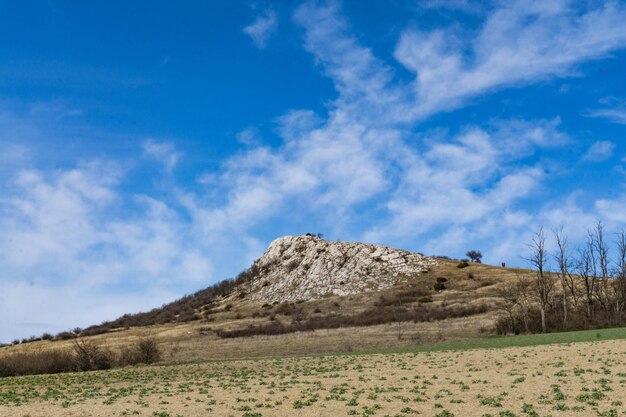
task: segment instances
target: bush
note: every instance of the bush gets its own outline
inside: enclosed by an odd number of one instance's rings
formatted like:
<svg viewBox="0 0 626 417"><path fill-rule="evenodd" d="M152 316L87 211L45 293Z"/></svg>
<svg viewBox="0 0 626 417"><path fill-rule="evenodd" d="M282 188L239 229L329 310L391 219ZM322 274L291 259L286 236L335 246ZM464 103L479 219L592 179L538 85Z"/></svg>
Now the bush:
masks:
<svg viewBox="0 0 626 417"><path fill-rule="evenodd" d="M436 278L436 280L438 283L444 283L448 281L448 279L444 277L440 277Z"/></svg>
<svg viewBox="0 0 626 417"><path fill-rule="evenodd" d="M461 269L469 266L469 263L466 261L462 261L457 264L457 268Z"/></svg>
<svg viewBox="0 0 626 417"><path fill-rule="evenodd" d="M113 366L132 365L141 363L148 364L159 362L161 355L157 342L153 339L141 339L136 344L122 348L118 355L114 355L110 350L104 349L96 345L92 342L81 339L73 342L72 349L54 350L26 353L16 353L0 358L0 377L43 374L111 369Z"/></svg>
<svg viewBox="0 0 626 417"><path fill-rule="evenodd" d="M481 314L488 311L488 306L483 304L467 305L457 305L446 307L419 304L414 308L410 309L400 306L379 306L362 312L352 316L329 316L323 317L313 316L304 322L292 322L289 326L276 321L271 321L267 324L232 330L219 329L214 332L221 338L234 338L258 335L275 335L303 331L311 331L319 329L331 329L345 327L356 327L398 322L423 322Z"/></svg>
<svg viewBox="0 0 626 417"><path fill-rule="evenodd" d="M70 332L65 331L57 334L55 338L59 340L68 340L73 339L77 337L75 334Z"/></svg>
<svg viewBox="0 0 626 417"><path fill-rule="evenodd" d="M442 291L446 289L446 287L444 283L439 281L435 283L433 287L435 291Z"/></svg>
<svg viewBox="0 0 626 417"><path fill-rule="evenodd" d="M70 372L78 370L73 356L70 352L62 350L47 351L32 353L16 353L0 359L0 377L6 377L24 375L32 375L45 373L50 374L65 372Z"/></svg>
<svg viewBox="0 0 626 417"><path fill-rule="evenodd" d="M78 369L83 371L96 370L102 370L111 369L113 362L113 356L111 352L107 350L103 350L91 341L80 340L73 342L73 348L75 355L75 359Z"/></svg>
<svg viewBox="0 0 626 417"><path fill-rule="evenodd" d="M159 361L161 357L161 352L155 339L150 338L139 340L136 344L122 349L120 353L120 357L118 361L119 365L151 364Z"/></svg>

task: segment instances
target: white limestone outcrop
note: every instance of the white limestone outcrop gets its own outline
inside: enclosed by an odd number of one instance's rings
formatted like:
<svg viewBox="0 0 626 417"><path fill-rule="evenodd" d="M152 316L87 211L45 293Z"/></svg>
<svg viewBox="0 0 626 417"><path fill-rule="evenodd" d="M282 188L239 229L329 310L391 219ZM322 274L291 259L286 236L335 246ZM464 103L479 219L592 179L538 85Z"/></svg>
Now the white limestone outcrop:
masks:
<svg viewBox="0 0 626 417"><path fill-rule="evenodd" d="M247 285L247 299L267 303L318 299L331 294L343 296L387 288L410 277L423 272L436 263L434 259L419 254L379 245L345 242L334 242L311 236L286 236L273 241L265 253L255 264L261 273Z"/></svg>

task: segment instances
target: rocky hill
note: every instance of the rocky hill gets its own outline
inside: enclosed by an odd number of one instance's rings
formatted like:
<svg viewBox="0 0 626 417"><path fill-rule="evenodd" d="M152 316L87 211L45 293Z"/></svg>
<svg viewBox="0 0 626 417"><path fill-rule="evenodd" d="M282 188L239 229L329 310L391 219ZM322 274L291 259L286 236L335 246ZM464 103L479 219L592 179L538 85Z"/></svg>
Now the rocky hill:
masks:
<svg viewBox="0 0 626 417"><path fill-rule="evenodd" d="M90 337L106 346L116 346L126 340L143 336L155 337L168 346L170 360L276 355L282 352L305 354L399 346L418 342L474 337L493 327L503 301L500 294L503 287L519 281L522 271L444 258L433 258L410 252L373 244L329 241L313 236L286 236L275 240L253 265L238 275L146 312L130 314L83 329L76 329L26 341L37 343L19 344L18 349L53 349L78 337Z"/></svg>
<svg viewBox="0 0 626 417"><path fill-rule="evenodd" d="M256 277L245 285L246 298L252 301L266 303L315 300L332 295L343 296L389 288L411 277L426 271L437 263L434 259L418 254L374 244L329 241L313 236L288 236L279 238L272 242L263 256L254 263L259 272Z"/></svg>

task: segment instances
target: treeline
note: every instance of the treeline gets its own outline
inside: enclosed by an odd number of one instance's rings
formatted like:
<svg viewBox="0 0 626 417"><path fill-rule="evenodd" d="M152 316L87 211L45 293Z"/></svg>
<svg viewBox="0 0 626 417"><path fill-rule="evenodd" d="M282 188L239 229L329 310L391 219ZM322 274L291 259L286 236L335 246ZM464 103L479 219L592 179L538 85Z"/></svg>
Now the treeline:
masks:
<svg viewBox="0 0 626 417"><path fill-rule="evenodd" d="M0 377L59 373L110 369L116 367L140 364L151 364L160 361L161 353L157 343L154 339L142 339L133 344L123 347L117 351L103 348L90 341L80 339L73 342L71 349L60 349L32 352L25 352L13 353L0 358Z"/></svg>
<svg viewBox="0 0 626 417"><path fill-rule="evenodd" d="M599 222L593 228L588 230L584 243L576 248L571 248L568 237L562 228L549 233L554 249L550 251L547 246L548 236L542 229L535 233L529 246L529 254L527 259L533 270L531 274L519 275L516 282L499 291L503 300L502 315L496 324L496 329L499 334L545 332L623 326L626 322L626 233L622 231L612 236L607 236L603 223Z"/></svg>

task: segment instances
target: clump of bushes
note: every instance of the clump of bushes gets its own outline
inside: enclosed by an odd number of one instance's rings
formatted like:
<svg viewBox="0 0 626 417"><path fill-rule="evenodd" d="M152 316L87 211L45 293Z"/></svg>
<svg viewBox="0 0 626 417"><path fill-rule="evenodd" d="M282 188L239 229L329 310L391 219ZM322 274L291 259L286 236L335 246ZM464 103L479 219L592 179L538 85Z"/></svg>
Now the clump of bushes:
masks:
<svg viewBox="0 0 626 417"><path fill-rule="evenodd" d="M132 345L122 348L118 353L97 345L91 341L81 339L73 342L71 349L61 349L33 352L14 353L0 359L0 377L6 377L26 375L48 374L109 369L115 367L140 364L150 364L160 361L160 350L157 343L154 339L142 339Z"/></svg>
<svg viewBox="0 0 626 417"><path fill-rule="evenodd" d="M425 290L417 288L408 288L396 293L385 295L381 295L375 305L380 307L389 306L396 306L408 304L415 302L418 297L424 297L430 295L430 291Z"/></svg>
<svg viewBox="0 0 626 417"><path fill-rule="evenodd" d="M466 261L464 260L462 261L457 264L457 268L461 269L464 268L465 268L469 266L469 263Z"/></svg>
<svg viewBox="0 0 626 417"><path fill-rule="evenodd" d="M94 343L83 340L73 342L73 348L74 354L73 361L75 362L77 369L82 371L97 370L103 370L110 369L113 364L113 355L111 351L103 349Z"/></svg>
<svg viewBox="0 0 626 417"><path fill-rule="evenodd" d="M449 318L464 317L472 315L485 313L489 308L485 304L441 306L419 304L413 308L408 308L401 306L377 306L352 316L345 316L341 315L320 317L312 316L301 322L293 322L289 324L284 324L277 320L271 321L266 324L231 330L216 329L215 333L222 338L234 338L258 335L275 335L303 331L311 331L319 329L331 329L345 327L357 327L407 321L420 322L443 320Z"/></svg>
<svg viewBox="0 0 626 417"><path fill-rule="evenodd" d="M157 363L161 358L161 352L155 339L142 339L135 344L122 349L120 355L121 361L124 365L147 364Z"/></svg>
<svg viewBox="0 0 626 417"><path fill-rule="evenodd" d="M444 277L438 277L436 280L436 282L433 287L435 291L441 291L446 289L445 282L449 281Z"/></svg>

